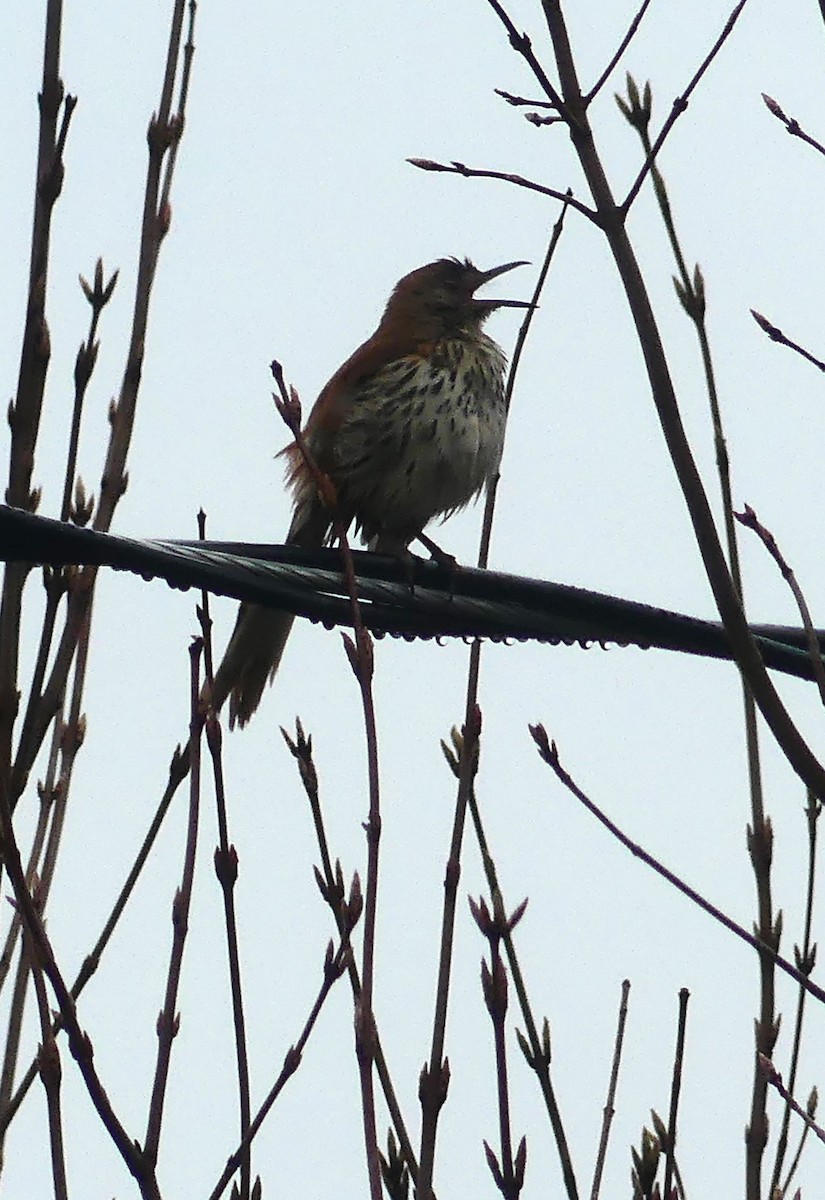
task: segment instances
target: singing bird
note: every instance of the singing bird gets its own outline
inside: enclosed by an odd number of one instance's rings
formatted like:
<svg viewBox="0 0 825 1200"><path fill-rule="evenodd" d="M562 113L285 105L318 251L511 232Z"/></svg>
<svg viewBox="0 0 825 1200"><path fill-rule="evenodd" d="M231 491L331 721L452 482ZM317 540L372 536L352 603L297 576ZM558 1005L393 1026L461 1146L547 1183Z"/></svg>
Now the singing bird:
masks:
<svg viewBox="0 0 825 1200"><path fill-rule="evenodd" d="M318 396L302 433L318 467L329 476L337 494L337 517L345 528L353 524L369 548L378 552L405 555L409 545L435 517L446 517L467 505L497 474L503 447L505 420L504 383L506 359L500 347L481 330L487 316L500 307L530 307L525 301L478 298L475 293L484 284L524 263L515 261L483 272L466 260L447 258L428 263L402 278L394 288L376 331L335 373ZM234 631L214 679L211 702L217 712L229 696L231 725L245 725L257 709L267 682L275 677L294 615L244 602L240 607ZM285 448L295 513L285 542L305 548L320 548L330 537L333 515L319 497L314 478L295 442Z"/></svg>

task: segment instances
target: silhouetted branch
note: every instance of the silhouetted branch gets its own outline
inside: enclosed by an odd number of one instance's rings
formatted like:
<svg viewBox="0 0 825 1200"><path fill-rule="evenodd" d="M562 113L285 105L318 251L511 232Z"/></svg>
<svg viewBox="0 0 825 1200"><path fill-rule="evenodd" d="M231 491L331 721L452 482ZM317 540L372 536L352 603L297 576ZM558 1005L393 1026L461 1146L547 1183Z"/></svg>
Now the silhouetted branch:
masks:
<svg viewBox="0 0 825 1200"><path fill-rule="evenodd" d="M681 1087L689 993L688 989L683 987L679 993L679 1013L676 1044L674 1056L668 1123L666 1131L664 1184L662 1194L666 1198L671 1195L671 1185L675 1164L675 1152L678 1109Z"/></svg>
<svg viewBox="0 0 825 1200"><path fill-rule="evenodd" d="M674 100L671 111L654 143L646 161L621 205L622 212L626 214L629 210L678 117L687 110L689 99L732 31L748 0L739 0L726 22L718 38L681 95Z"/></svg>
<svg viewBox="0 0 825 1200"><path fill-rule="evenodd" d="M472 168L455 160L448 165L424 158L408 158L408 163L422 170L457 174L467 178L483 178L498 179L558 200L575 209L592 221L598 222L596 214L584 204L572 196L569 190L565 192L545 186L516 174L483 169Z"/></svg>
<svg viewBox="0 0 825 1200"><path fill-rule="evenodd" d="M789 1107L802 1119L805 1125L825 1144L825 1129L818 1125L809 1111L806 1111L784 1087L781 1074L777 1071L770 1059L762 1055L760 1059L760 1066L764 1073L769 1084L773 1086Z"/></svg>
<svg viewBox="0 0 825 1200"><path fill-rule="evenodd" d="M825 667L823 663L821 650L806 601L792 569L783 556L774 535L761 523L752 507L746 504L743 512L734 514L737 520L744 526L755 532L779 568L795 599L804 626L815 679L817 683L823 704L825 704Z"/></svg>
<svg viewBox="0 0 825 1200"><path fill-rule="evenodd" d="M202 654L202 642L200 638L194 640L190 648L191 677L190 696L190 791L186 841L180 885L175 893L172 906L172 940L163 1006L157 1020L158 1047L153 1085L150 1097L144 1148L144 1155L154 1170L157 1162L173 1040L177 1035L179 1024L177 1001L189 921L189 912L193 887L200 809L200 783L201 739L204 717L200 704L200 661Z"/></svg>
<svg viewBox="0 0 825 1200"><path fill-rule="evenodd" d="M821 371L825 373L825 362L817 358L804 348L787 337L782 331L759 312L751 308L751 313L754 319L771 340L792 349Z"/></svg>
<svg viewBox="0 0 825 1200"><path fill-rule="evenodd" d="M621 831L575 783L572 778L561 765L555 743L551 743L542 724L528 727L542 758L553 770L559 780L599 821L623 846L719 923L758 952L770 955L776 965L819 1001L825 1003L825 989L814 983L801 971L758 937L750 933L735 922Z"/></svg>
<svg viewBox="0 0 825 1200"><path fill-rule="evenodd" d="M590 1200L598 1200L606 1157L610 1130L615 1110L615 1101L628 1007L628 999L631 985L629 979L624 979L622 986L621 997L609 1086L604 1108L601 1132L590 1196Z"/></svg>
<svg viewBox="0 0 825 1200"><path fill-rule="evenodd" d="M592 88L584 97L585 104L589 105L599 92L618 64L633 38L652 0L644 0L631 22L626 33L614 54Z"/></svg>
<svg viewBox="0 0 825 1200"><path fill-rule="evenodd" d="M791 135L799 138L814 148L821 154L825 155L825 146L803 130L797 119L788 117L784 112L778 102L764 92L762 97L769 111L779 120L783 123L787 131Z"/></svg>
<svg viewBox="0 0 825 1200"><path fill-rule="evenodd" d="M244 1152L256 1135L272 1107L288 1081L299 1067L304 1049L331 988L344 971L351 952L349 945L349 929L334 953L331 941L325 955L322 982L315 1001L299 1038L287 1051L282 1069L255 1116L246 1136L229 1159L218 1181L209 1196L209 1200L219 1200L239 1166Z"/></svg>
<svg viewBox="0 0 825 1200"><path fill-rule="evenodd" d="M553 109L554 105L549 101L536 100L516 95L503 89L495 88L494 92L512 106L517 107L524 107ZM564 119L558 116L555 119L560 121Z"/></svg>
<svg viewBox="0 0 825 1200"><path fill-rule="evenodd" d="M526 33L519 33L503 6L498 0L487 0L503 24L507 32L510 43L514 50L524 58L551 104L561 113L565 110L562 99L533 52L531 41Z"/></svg>

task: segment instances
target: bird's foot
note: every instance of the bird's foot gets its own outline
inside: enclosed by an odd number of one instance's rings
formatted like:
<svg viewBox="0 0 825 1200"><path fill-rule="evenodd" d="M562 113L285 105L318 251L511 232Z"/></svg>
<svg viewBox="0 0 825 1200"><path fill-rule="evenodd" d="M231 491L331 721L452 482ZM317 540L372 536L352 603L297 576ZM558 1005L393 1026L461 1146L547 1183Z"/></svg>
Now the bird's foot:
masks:
<svg viewBox="0 0 825 1200"><path fill-rule="evenodd" d="M432 561L436 563L448 573L449 587L449 596L452 601L454 596L456 575L459 565L457 559L437 545L432 539L422 532L418 536L417 540L429 551Z"/></svg>
<svg viewBox="0 0 825 1200"><path fill-rule="evenodd" d="M454 572L458 566L457 559L452 555L441 548L430 538L422 532L418 534L417 539L427 550L430 554L432 560L441 566Z"/></svg>

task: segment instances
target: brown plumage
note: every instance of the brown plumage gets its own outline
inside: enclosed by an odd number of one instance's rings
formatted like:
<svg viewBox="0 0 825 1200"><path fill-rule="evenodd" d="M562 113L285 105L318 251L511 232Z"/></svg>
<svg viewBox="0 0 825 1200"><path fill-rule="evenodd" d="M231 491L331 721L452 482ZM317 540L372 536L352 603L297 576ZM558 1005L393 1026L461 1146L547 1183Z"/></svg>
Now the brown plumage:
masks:
<svg viewBox="0 0 825 1200"><path fill-rule="evenodd" d="M337 493L340 519L346 527L353 523L371 549L386 553L402 553L431 520L465 507L497 473L503 446L505 416L504 391L505 358L499 346L481 330L486 317L499 306L524 307L523 301L477 299L475 290L521 262L481 272L469 260L441 259L423 266L401 279L394 289L376 331L335 373L316 399L303 432L308 446L320 469L330 476ZM289 614L242 602L232 637L214 680L212 703L217 710L230 697L230 723L244 725L256 710L268 679L274 678L294 617ZM308 548L321 547L331 534L331 515L318 496L314 480L295 443L285 449L295 508L286 543Z"/></svg>

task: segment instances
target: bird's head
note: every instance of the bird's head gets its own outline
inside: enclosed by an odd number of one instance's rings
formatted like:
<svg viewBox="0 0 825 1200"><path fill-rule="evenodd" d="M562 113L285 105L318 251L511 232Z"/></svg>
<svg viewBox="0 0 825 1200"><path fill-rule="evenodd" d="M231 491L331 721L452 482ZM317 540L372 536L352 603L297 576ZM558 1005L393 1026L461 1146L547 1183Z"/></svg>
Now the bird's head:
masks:
<svg viewBox="0 0 825 1200"><path fill-rule="evenodd" d="M478 330L490 313L501 307L531 307L528 301L478 298L475 293L481 286L516 267L527 264L521 261L508 263L485 271L478 269L469 259L443 258L427 264L405 276L398 282L389 300L382 322L410 321L439 336L452 332Z"/></svg>

